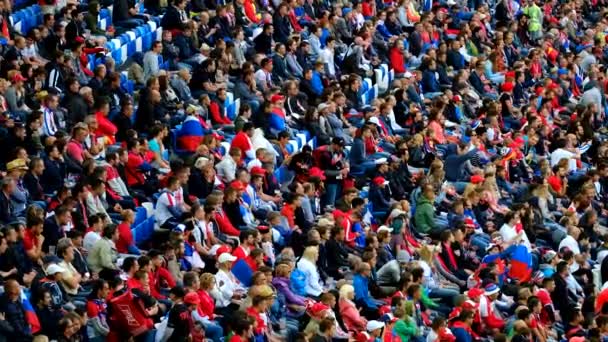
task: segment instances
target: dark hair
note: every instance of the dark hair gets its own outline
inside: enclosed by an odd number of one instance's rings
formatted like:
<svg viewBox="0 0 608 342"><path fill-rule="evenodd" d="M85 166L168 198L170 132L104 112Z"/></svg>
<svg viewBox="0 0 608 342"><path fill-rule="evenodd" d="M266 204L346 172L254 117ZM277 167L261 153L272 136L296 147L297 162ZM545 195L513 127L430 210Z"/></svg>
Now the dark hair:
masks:
<svg viewBox="0 0 608 342"><path fill-rule="evenodd" d="M110 225L106 225L103 230L103 237L110 239L111 239L114 234L116 230L116 225L112 224L108 224Z"/></svg>
<svg viewBox="0 0 608 342"><path fill-rule="evenodd" d="M324 333L330 331L331 328L335 325L335 321L333 318L329 317L325 318L319 323L319 328L320 332Z"/></svg>
<svg viewBox="0 0 608 342"><path fill-rule="evenodd" d="M252 229L248 229L240 232L239 237L239 241L242 243L248 239L250 237L255 237L256 235L256 231Z"/></svg>
<svg viewBox="0 0 608 342"><path fill-rule="evenodd" d="M138 264L137 259L134 257L128 257L123 260L122 267L121 267L124 272L129 272L129 271L134 265Z"/></svg>
<svg viewBox="0 0 608 342"><path fill-rule="evenodd" d="M197 273L193 272L188 272L184 274L183 279L183 286L186 287L191 287L195 282L198 278L198 277Z"/></svg>
<svg viewBox="0 0 608 342"><path fill-rule="evenodd" d="M103 279L96 279L98 280L94 280L92 286L92 290L90 294L89 295L89 299L93 300L96 299L101 299L99 298L98 297L98 292L103 289L104 285L109 282Z"/></svg>
<svg viewBox="0 0 608 342"><path fill-rule="evenodd" d="M424 271L422 268L418 267L416 268L415 268L411 271L412 277L412 281L415 282L419 281L423 277Z"/></svg>

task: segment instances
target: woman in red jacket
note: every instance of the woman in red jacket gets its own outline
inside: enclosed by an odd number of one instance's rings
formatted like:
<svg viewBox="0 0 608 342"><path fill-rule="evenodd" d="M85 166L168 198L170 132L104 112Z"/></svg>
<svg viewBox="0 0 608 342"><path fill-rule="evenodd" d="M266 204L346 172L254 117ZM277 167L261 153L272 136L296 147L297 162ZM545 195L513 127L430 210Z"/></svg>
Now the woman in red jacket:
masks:
<svg viewBox="0 0 608 342"><path fill-rule="evenodd" d="M103 136L106 140L106 145L114 144L116 140L115 135L117 132L117 127L108 119L108 115L110 111L110 106L108 100L104 98L98 98L96 101L96 111L95 115L97 120L98 126L95 135L99 136Z"/></svg>
<svg viewBox="0 0 608 342"><path fill-rule="evenodd" d="M405 65L404 46L402 40L399 39L395 41L389 53L390 66L394 71L396 76L403 75L406 71Z"/></svg>

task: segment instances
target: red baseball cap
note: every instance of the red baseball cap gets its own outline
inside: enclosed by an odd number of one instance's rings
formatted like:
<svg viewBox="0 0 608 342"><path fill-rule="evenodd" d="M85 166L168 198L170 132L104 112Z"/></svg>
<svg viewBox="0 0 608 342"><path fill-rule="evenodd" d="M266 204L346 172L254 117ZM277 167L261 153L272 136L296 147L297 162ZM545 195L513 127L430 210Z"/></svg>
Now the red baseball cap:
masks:
<svg viewBox="0 0 608 342"><path fill-rule="evenodd" d="M258 166L254 166L250 171L251 174L254 175L264 176L266 174L266 170L263 168Z"/></svg>
<svg viewBox="0 0 608 342"><path fill-rule="evenodd" d="M27 77L26 79L21 73L17 73L13 76L12 81L12 82L27 81Z"/></svg>
<svg viewBox="0 0 608 342"><path fill-rule="evenodd" d="M245 189L245 187L241 181L236 180L230 183L230 187L231 187L239 191L244 191Z"/></svg>
<svg viewBox="0 0 608 342"><path fill-rule="evenodd" d="M483 176L479 175L474 175L470 177L470 182L474 184L479 184L484 182L485 180L485 178Z"/></svg>
<svg viewBox="0 0 608 342"><path fill-rule="evenodd" d="M467 296L471 299L477 298L484 294L486 292L482 289L478 288L472 288L467 292Z"/></svg>
<svg viewBox="0 0 608 342"><path fill-rule="evenodd" d="M316 177L323 181L327 179L326 178L324 171L317 167L312 167L309 171L309 176L312 177Z"/></svg>
<svg viewBox="0 0 608 342"><path fill-rule="evenodd" d="M373 183L377 185L387 184L387 182L384 177L378 176L373 179Z"/></svg>
<svg viewBox="0 0 608 342"><path fill-rule="evenodd" d="M279 94L274 94L276 95L272 95L271 99L271 103L277 103L277 102L285 100L285 97L283 95Z"/></svg>
<svg viewBox="0 0 608 342"><path fill-rule="evenodd" d="M193 292L189 292L184 298L184 302L185 304L194 305L199 305L200 303L200 298L197 293Z"/></svg>
<svg viewBox="0 0 608 342"><path fill-rule="evenodd" d="M513 82L506 82L502 84L501 88L503 92L509 92L513 90L514 89L514 85Z"/></svg>

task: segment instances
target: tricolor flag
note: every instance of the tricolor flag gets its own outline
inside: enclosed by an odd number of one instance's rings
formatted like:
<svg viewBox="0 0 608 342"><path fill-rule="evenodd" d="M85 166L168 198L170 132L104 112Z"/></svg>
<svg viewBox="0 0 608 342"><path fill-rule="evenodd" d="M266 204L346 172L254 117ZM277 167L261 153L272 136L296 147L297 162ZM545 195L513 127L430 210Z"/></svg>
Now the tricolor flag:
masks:
<svg viewBox="0 0 608 342"><path fill-rule="evenodd" d="M521 283L525 283L531 279L532 269L532 259L531 255L526 246L522 245L516 245L511 255L511 266L509 272L509 277L516 279Z"/></svg>
<svg viewBox="0 0 608 342"><path fill-rule="evenodd" d="M35 311L28 298L24 291L22 289L21 294L21 304L24 310L26 320L30 327L32 335L38 333L41 329L41 325Z"/></svg>

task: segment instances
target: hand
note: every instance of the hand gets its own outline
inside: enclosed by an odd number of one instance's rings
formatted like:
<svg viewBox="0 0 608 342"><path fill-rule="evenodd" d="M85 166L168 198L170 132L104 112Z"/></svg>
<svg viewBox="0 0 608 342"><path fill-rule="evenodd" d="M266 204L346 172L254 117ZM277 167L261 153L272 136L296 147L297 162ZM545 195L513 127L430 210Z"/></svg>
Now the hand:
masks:
<svg viewBox="0 0 608 342"><path fill-rule="evenodd" d="M4 312L0 312L0 321L4 321L5 320L5 316Z"/></svg>

